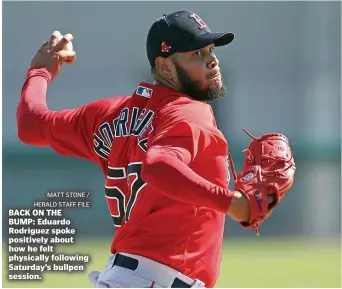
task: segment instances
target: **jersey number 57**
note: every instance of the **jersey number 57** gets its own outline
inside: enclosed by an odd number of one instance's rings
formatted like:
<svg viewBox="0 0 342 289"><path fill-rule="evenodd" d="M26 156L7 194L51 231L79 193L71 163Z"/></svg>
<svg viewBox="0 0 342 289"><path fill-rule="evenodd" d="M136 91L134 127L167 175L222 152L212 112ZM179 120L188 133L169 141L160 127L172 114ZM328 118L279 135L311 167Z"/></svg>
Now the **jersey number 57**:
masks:
<svg viewBox="0 0 342 289"><path fill-rule="evenodd" d="M140 177L141 168L142 162L136 162L128 164L127 168L121 167L108 167L107 184L105 188L105 193L107 202L113 221L115 227L121 227L123 221L127 222L129 219L139 193L143 188L146 184ZM128 200L126 203L126 195L124 194L125 188L130 185L129 190L127 190L129 194L127 196ZM111 180L118 185L112 186L110 184Z"/></svg>

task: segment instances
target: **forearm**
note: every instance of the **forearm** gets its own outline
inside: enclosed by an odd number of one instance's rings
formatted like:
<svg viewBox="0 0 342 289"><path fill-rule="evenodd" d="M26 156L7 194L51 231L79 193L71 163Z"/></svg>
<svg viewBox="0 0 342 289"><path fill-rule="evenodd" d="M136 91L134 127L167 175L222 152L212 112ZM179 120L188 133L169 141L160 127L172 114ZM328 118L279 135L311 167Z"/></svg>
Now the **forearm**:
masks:
<svg viewBox="0 0 342 289"><path fill-rule="evenodd" d="M222 187L216 185L206 180L197 174L179 159L168 155L162 155L155 157L148 155L146 160L143 165L142 170L142 178L151 186L163 194L171 199L199 206L203 206L212 208L221 212L226 213L232 202L234 197L234 192Z"/></svg>
<svg viewBox="0 0 342 289"><path fill-rule="evenodd" d="M50 74L44 69L31 69L28 73L27 77L22 89L21 98L17 108L17 120L18 136L20 140L27 144L38 145L46 145L43 132L44 118L48 112L48 108L46 102L47 87L50 80Z"/></svg>

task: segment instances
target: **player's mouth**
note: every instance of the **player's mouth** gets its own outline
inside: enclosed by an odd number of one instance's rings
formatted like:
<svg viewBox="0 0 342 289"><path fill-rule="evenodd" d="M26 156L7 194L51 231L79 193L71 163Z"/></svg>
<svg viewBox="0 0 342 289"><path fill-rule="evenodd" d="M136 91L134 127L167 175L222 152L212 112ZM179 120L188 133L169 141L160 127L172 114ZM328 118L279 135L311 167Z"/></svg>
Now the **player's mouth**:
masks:
<svg viewBox="0 0 342 289"><path fill-rule="evenodd" d="M221 78L221 74L219 69L217 70L216 70L210 73L207 77L207 78L211 80L214 79Z"/></svg>

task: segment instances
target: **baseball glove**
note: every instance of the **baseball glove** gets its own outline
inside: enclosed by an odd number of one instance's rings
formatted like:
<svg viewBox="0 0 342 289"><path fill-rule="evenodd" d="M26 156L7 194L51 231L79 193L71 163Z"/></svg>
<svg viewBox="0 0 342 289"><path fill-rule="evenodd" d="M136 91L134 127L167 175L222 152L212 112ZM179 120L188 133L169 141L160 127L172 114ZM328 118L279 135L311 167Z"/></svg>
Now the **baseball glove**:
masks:
<svg viewBox="0 0 342 289"><path fill-rule="evenodd" d="M292 151L290 147L288 138L284 135L277 133L267 133L257 138L252 135L245 129L243 130L253 139L250 143L247 149L244 150L245 156L242 172L236 175L233 162L229 153L229 160L235 184L234 191L240 191L246 197L249 202L251 210L249 222L241 222L241 225L246 228L253 228L259 237L258 228L272 213L293 185L294 177L296 169Z"/></svg>

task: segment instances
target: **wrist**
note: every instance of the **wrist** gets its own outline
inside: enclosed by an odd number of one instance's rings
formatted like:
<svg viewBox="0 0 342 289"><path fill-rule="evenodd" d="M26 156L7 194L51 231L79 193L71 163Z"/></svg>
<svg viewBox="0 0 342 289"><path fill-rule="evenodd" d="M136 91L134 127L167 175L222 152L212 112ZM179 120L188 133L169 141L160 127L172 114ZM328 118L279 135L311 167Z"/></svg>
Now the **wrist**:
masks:
<svg viewBox="0 0 342 289"><path fill-rule="evenodd" d="M45 67L30 67L28 70L26 78L27 80L32 77L40 76L44 78L48 83L50 83L52 79L52 75L50 71Z"/></svg>
<svg viewBox="0 0 342 289"><path fill-rule="evenodd" d="M249 222L250 218L250 213L251 211L249 202L247 198L244 194L239 191L234 191L234 196L230 206L227 212L227 214L235 220L239 222Z"/></svg>

